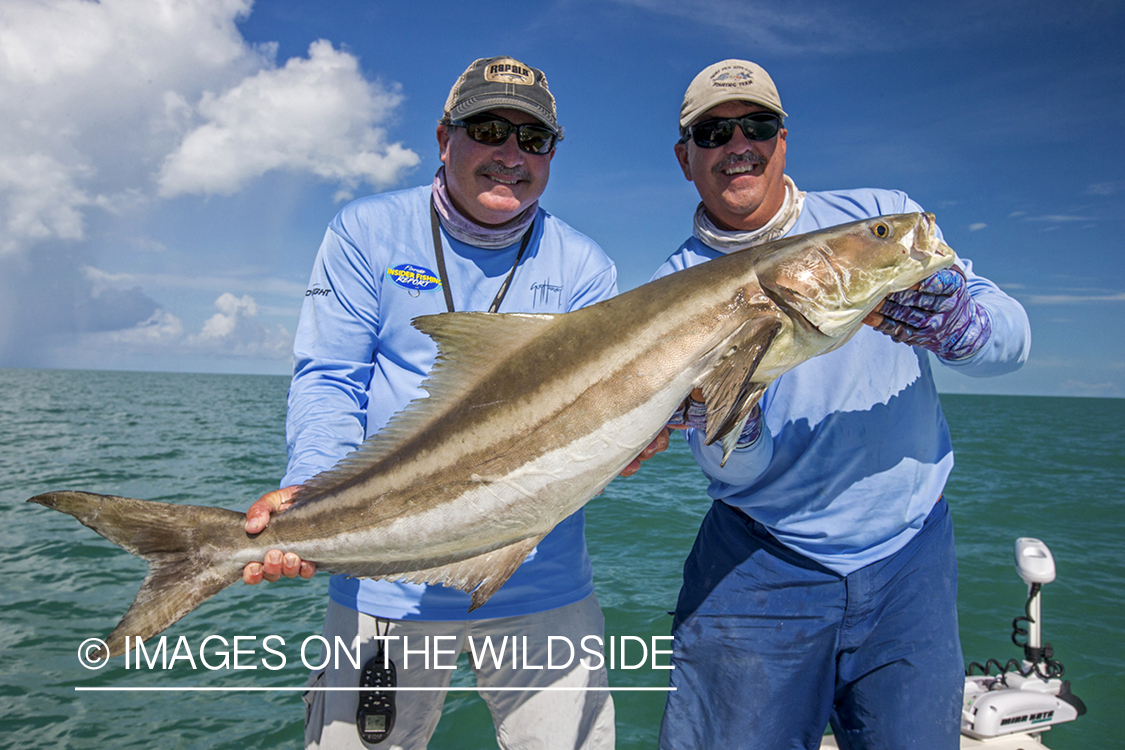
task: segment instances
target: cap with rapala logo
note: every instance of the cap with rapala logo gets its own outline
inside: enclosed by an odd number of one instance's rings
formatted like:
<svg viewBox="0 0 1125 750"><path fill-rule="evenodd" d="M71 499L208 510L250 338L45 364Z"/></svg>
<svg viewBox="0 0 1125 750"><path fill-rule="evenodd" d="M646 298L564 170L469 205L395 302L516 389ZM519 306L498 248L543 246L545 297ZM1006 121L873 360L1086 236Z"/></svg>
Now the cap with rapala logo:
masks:
<svg viewBox="0 0 1125 750"><path fill-rule="evenodd" d="M535 72L515 60L490 64L485 68L484 77L486 81L501 83L512 83L518 85L535 85Z"/></svg>
<svg viewBox="0 0 1125 750"><path fill-rule="evenodd" d="M549 89L543 72L508 56L477 59L463 73L452 88L444 108L443 119L462 119L485 111L497 109L512 109L527 113L555 131L560 131L555 100Z"/></svg>

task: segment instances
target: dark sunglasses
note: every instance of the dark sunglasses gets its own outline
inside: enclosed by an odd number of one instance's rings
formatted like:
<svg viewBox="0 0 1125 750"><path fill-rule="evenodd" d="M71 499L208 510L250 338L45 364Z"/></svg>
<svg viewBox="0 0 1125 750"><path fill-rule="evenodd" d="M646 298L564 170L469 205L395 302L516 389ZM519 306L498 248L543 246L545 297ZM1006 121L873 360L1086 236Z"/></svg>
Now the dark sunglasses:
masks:
<svg viewBox="0 0 1125 750"><path fill-rule="evenodd" d="M680 143L684 143L690 138L701 148L716 148L729 142L733 136L736 126L740 127L747 140L762 141L769 140L775 137L781 128L781 119L777 114L766 112L758 112L739 118L715 119L689 126L681 137Z"/></svg>
<svg viewBox="0 0 1125 750"><path fill-rule="evenodd" d="M558 133L544 126L531 124L516 125L497 115L487 115L463 120L450 120L449 125L464 128L469 138L479 143L495 146L503 144L514 130L516 134L518 147L525 152L537 155L547 155L554 147L558 139Z"/></svg>

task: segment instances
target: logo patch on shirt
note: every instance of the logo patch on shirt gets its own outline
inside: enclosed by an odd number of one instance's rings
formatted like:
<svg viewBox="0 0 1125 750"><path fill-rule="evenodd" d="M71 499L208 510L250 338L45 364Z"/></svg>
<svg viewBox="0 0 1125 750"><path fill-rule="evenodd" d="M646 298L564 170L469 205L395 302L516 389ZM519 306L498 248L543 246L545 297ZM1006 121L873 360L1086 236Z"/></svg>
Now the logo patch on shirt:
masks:
<svg viewBox="0 0 1125 750"><path fill-rule="evenodd" d="M441 287L441 281L435 272L427 268L411 264L403 264L387 270L387 274L396 285L411 291L429 291Z"/></svg>
<svg viewBox="0 0 1125 750"><path fill-rule="evenodd" d="M534 294L535 306L541 308L548 307L552 300L555 302L557 308L561 308L561 297L563 289L561 285L552 284L549 279L532 284L531 289Z"/></svg>

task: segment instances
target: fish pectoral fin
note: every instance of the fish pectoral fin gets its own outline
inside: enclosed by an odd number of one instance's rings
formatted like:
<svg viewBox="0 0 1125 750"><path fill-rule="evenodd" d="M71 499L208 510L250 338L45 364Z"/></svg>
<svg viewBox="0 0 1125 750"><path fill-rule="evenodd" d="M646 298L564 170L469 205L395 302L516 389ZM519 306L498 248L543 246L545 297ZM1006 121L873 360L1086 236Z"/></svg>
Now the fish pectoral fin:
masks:
<svg viewBox="0 0 1125 750"><path fill-rule="evenodd" d="M724 448L724 461L734 446L751 410L765 391L766 384L751 381L756 369L783 325L774 317L760 317L747 322L739 332L738 340L730 354L722 359L705 377L701 385L707 407L705 443L709 445L722 437Z"/></svg>
<svg viewBox="0 0 1125 750"><path fill-rule="evenodd" d="M500 588L523 562L544 536L538 536L519 541L481 555L453 563L394 576L380 576L392 580L405 580L416 583L439 584L459 589L471 594L470 612L485 604Z"/></svg>
<svg viewBox="0 0 1125 750"><path fill-rule="evenodd" d="M755 388L746 400L744 408L739 411L742 416L735 425L721 436L721 443L723 450L723 456L719 465L724 467L726 462L735 449L752 409L766 389L766 384L755 384Z"/></svg>

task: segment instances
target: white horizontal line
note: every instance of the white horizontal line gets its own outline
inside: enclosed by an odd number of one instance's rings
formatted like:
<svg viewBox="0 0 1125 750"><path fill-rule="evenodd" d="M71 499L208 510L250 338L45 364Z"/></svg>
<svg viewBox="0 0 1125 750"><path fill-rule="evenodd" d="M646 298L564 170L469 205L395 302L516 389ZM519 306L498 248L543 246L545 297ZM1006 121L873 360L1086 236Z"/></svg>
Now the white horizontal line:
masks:
<svg viewBox="0 0 1125 750"><path fill-rule="evenodd" d="M128 686L86 687L75 686L75 692L294 692L357 692L361 690L383 692L406 692L410 691L429 692L505 692L542 692L546 691L595 692L609 691L624 692L672 692L677 690L673 687L548 687L536 688L514 687L405 687L383 688L337 687L190 687L138 687Z"/></svg>

